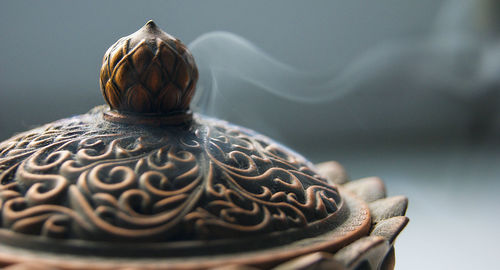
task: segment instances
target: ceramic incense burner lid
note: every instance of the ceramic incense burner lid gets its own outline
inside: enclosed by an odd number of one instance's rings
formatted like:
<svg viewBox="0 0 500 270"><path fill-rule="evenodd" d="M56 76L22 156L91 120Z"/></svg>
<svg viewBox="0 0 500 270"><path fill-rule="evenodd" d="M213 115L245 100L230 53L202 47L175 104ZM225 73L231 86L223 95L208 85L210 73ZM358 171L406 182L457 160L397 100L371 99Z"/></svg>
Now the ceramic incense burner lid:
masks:
<svg viewBox="0 0 500 270"><path fill-rule="evenodd" d="M188 109L199 74L192 55L179 40L165 33L151 21L135 33L119 40L105 53L100 75L101 90L108 106L96 107L86 114L60 120L20 134L0 144L0 198L1 202L0 263L14 267L31 264L64 269L94 269L141 268L155 269L188 268L210 268L231 265L262 268L279 267L297 268L304 260L313 266L327 261L339 269L353 269L365 261L378 267L391 267L391 243L407 222L407 218L382 228L380 233L368 239L378 223L405 214L406 198L397 198L391 202L380 201L385 195L383 184L377 178L348 183L342 168L336 163L325 163L317 168L297 153L258 133L220 120L193 113ZM363 240L365 253L354 245L355 256L348 248ZM337 252L338 258L327 258L317 251ZM301 256L307 256L297 263L291 260ZM373 208L366 203L377 202Z"/></svg>

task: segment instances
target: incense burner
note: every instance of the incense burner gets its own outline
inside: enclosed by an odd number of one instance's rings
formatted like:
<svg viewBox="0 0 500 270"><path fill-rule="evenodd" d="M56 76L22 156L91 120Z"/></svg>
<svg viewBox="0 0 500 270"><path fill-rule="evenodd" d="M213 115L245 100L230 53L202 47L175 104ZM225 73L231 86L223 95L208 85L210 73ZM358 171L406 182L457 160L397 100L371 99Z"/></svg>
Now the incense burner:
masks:
<svg viewBox="0 0 500 270"><path fill-rule="evenodd" d="M138 31L117 41L105 54L100 75L101 91L108 105L98 106L85 114L57 121L17 135L0 144L0 201L1 213L0 240L0 264L11 269L169 269L270 269L392 269L394 265L394 240L409 221L405 216L407 200L404 196L385 198L385 188L381 180L375 177L351 181L342 167L336 161L314 165L292 150L252 130L190 111L189 104L196 88L198 73L193 56L179 40L165 33L151 21Z"/></svg>

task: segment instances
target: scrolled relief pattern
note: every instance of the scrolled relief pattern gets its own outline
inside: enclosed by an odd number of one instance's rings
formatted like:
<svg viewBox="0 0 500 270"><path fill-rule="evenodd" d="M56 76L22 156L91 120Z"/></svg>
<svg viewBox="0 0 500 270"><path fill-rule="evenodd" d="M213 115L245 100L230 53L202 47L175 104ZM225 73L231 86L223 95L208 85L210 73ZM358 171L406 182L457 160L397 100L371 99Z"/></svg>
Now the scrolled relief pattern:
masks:
<svg viewBox="0 0 500 270"><path fill-rule="evenodd" d="M20 233L46 236L51 238L112 240L165 241L224 238L306 226L311 222L323 219L336 212L341 199L336 188L329 185L311 170L307 162L278 145L225 123L199 118L190 130L175 130L156 132L132 131L112 127L89 114L53 123L19 135L0 144L0 189L1 227Z"/></svg>

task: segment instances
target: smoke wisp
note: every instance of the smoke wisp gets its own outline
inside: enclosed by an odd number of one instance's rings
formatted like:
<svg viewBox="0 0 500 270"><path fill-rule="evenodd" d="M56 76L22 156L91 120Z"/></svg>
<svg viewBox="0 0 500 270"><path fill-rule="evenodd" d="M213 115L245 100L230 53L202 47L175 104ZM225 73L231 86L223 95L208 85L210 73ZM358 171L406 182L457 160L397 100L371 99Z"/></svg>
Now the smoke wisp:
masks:
<svg viewBox="0 0 500 270"><path fill-rule="evenodd" d="M500 61L500 44L497 37L474 28L477 23L472 15L480 11L487 1L471 2L455 0L446 3L436 22L435 30L426 36L401 38L384 42L361 54L343 68L332 64L328 70L305 71L285 64L275 59L244 38L228 32L213 32L202 35L189 45L196 59L201 75L198 92L193 105L195 109L203 113L233 121L272 135L298 141L313 134L320 140L322 134L337 134L342 137L369 132L376 134L390 132L398 134L420 132L464 132L477 126L477 121L490 128L498 122L498 113ZM304 127L300 130L296 129L297 121Z"/></svg>

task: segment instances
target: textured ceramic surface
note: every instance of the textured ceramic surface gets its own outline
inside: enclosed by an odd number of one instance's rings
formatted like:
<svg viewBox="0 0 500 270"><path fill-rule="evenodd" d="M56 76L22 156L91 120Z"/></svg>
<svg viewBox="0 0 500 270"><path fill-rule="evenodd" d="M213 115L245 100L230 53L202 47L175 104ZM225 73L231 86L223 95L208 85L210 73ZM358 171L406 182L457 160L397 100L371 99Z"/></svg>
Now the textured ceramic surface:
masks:
<svg viewBox="0 0 500 270"><path fill-rule="evenodd" d="M136 32L120 39L108 49L104 56L100 77L101 90L106 101L111 108L124 112L133 112L163 114L188 110L198 77L198 72L192 55L180 41L160 29L150 20L146 25Z"/></svg>
<svg viewBox="0 0 500 270"><path fill-rule="evenodd" d="M310 226L310 235L332 229L332 226L323 226L316 222L331 223L344 205L337 188L328 184L305 159L263 136L228 123L196 115L189 127L132 127L108 122L101 117L106 108L101 106L88 114L58 121L19 135L0 145L1 165L7 168L0 179L9 195L3 202L3 227L19 233L61 239L103 240L145 242L167 242L232 238L255 236L296 228L304 235ZM294 239L293 234L286 241Z"/></svg>
<svg viewBox="0 0 500 270"><path fill-rule="evenodd" d="M0 263L14 269L32 268L77 269L198 269L223 267L247 269L259 268L296 269L328 268L333 269L391 269L394 265L393 241L409 220L404 216L407 203L405 196L385 199L385 187L379 178L368 178L350 182L342 166L335 162L322 163L316 167L294 151L254 131L216 119L193 113L188 108L199 76L192 55L180 41L162 31L151 21L135 33L121 39L106 52L101 70L101 89L108 106L99 106L85 114L57 121L20 134L0 144L0 198L1 206L0 243Z"/></svg>

